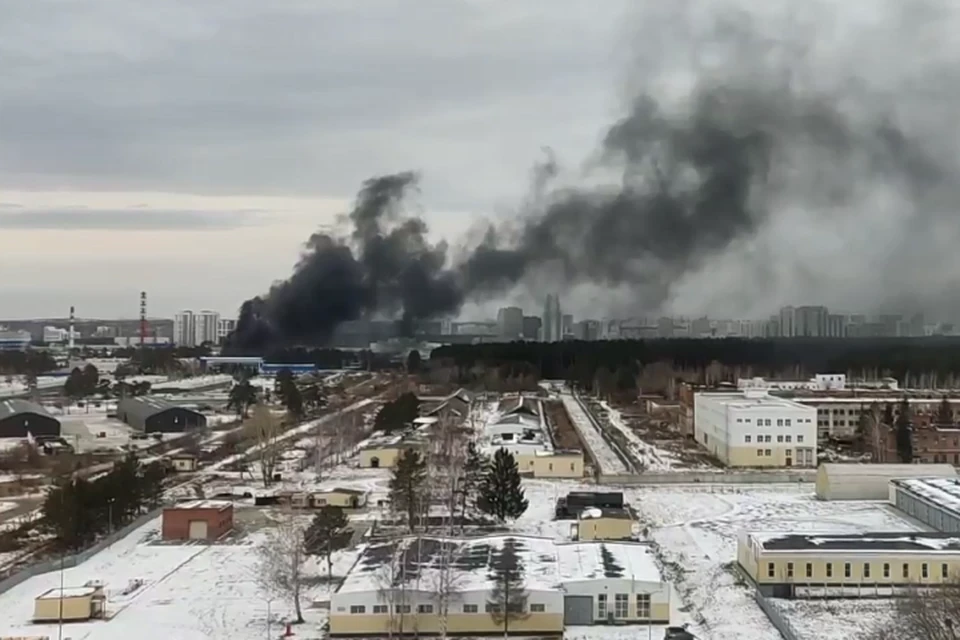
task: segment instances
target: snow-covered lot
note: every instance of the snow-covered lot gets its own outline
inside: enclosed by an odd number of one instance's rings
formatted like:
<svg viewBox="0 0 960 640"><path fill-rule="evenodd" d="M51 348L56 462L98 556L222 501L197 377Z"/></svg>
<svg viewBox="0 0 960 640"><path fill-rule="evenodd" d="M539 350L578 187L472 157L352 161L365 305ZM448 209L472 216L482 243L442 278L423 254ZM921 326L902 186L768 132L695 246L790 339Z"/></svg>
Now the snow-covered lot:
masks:
<svg viewBox="0 0 960 640"><path fill-rule="evenodd" d="M156 544L160 524L157 519L77 567L64 571L64 586L79 586L91 580L102 580L106 585L109 620L69 624L63 635L76 640L116 640L134 638L141 640L258 640L266 636L267 598L257 579L258 547L267 541L263 532L252 533L231 544ZM35 596L60 585L60 574L53 572L32 578L0 595L0 636L57 636L57 625L31 624ZM329 594L329 584L319 580L308 588L302 600L306 624L298 628L298 637L318 638L327 612L311 607L312 602L326 599ZM281 620L292 613L292 604L275 597L270 604L274 629L279 633ZM356 550L336 553L334 557L334 575L344 575L356 560ZM308 575L320 578L326 574L326 565L312 560L308 566ZM143 585L127 594L123 593L134 580L143 580Z"/></svg>
<svg viewBox="0 0 960 640"><path fill-rule="evenodd" d="M572 395L568 393L561 394L563 404L575 428L595 456L603 474L626 474L631 472L603 437L597 427Z"/></svg>
<svg viewBox="0 0 960 640"><path fill-rule="evenodd" d="M620 412L604 401L600 403L606 412L610 425L622 434L630 446L630 453L643 464L645 470L656 471L665 471L685 466L675 454L659 448L644 441L631 429L624 422Z"/></svg>
<svg viewBox="0 0 960 640"><path fill-rule="evenodd" d="M779 634L753 600L751 588L743 586L735 568L737 533L742 530L847 533L892 530L912 531L917 529L886 504L877 502L818 502L808 487L789 485L728 487L707 485L702 487L604 487L608 490L622 490L625 498L639 514L642 526L649 527L650 538L658 545L666 571L682 601L682 620L694 622L696 635L703 640L780 640ZM555 500L572 490L596 490L596 487L567 483L527 480L525 484L530 508L514 525L520 532L569 539L570 522L552 520ZM823 617L812 616L817 607L808 606L802 617L790 621L814 630L830 628L837 638L852 638L862 631L864 622L853 615L837 616L822 608Z"/></svg>

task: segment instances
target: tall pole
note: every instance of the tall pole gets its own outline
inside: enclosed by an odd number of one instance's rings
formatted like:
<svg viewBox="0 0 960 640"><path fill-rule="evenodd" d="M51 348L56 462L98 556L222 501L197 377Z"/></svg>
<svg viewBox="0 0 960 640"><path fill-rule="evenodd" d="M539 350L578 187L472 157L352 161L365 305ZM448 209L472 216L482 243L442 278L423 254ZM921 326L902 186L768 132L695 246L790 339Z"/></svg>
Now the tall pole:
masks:
<svg viewBox="0 0 960 640"><path fill-rule="evenodd" d="M266 636L267 640L270 640L271 636L271 601L268 597L267 602L267 613L266 632Z"/></svg>
<svg viewBox="0 0 960 640"><path fill-rule="evenodd" d="M61 550L60 561L60 580L59 597L58 601L59 605L58 620L58 640L62 640L63 636L63 609L64 587L64 554Z"/></svg>

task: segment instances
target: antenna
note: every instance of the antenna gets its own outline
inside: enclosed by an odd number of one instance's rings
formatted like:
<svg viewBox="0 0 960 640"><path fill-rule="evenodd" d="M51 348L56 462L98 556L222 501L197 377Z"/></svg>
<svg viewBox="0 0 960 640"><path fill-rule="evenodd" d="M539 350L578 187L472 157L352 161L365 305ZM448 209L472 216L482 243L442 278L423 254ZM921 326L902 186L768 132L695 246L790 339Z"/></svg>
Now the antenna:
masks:
<svg viewBox="0 0 960 640"><path fill-rule="evenodd" d="M140 345L141 349L144 347L147 333L147 293L144 291L140 291Z"/></svg>
<svg viewBox="0 0 960 640"><path fill-rule="evenodd" d="M74 332L75 316L75 310L74 306L71 306L69 316L69 348L72 352L75 346Z"/></svg>

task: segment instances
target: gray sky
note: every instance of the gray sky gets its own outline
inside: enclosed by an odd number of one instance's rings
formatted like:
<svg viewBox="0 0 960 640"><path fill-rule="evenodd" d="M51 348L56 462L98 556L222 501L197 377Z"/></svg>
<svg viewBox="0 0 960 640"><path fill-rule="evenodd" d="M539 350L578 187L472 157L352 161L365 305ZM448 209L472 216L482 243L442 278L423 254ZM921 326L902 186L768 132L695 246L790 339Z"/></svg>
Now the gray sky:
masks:
<svg viewBox="0 0 960 640"><path fill-rule="evenodd" d="M478 217L515 204L527 189L531 166L547 144L564 157L585 159L623 103L625 2L586 0L503 2L432 0L233 0L226 2L119 0L9 0L0 21L0 267L0 317L63 315L72 304L82 316L136 316L139 290L149 291L151 315L169 315L180 308L211 308L227 313L289 272L305 237L346 209L361 181L374 174L412 169L423 172L420 206L437 233L456 237Z"/></svg>

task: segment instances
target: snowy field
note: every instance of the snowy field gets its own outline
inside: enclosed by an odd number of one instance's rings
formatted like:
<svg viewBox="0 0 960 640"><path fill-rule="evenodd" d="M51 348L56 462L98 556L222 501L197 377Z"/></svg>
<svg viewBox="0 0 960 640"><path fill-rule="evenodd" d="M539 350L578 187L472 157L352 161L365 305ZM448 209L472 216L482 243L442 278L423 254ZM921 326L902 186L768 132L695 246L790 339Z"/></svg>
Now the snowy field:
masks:
<svg viewBox="0 0 960 640"><path fill-rule="evenodd" d="M178 379L167 379L163 381L151 384L151 391L159 391L173 389L182 389L184 390L197 389L216 386L225 386L233 383L233 376L224 374L216 374L214 375L207 375Z"/></svg>
<svg viewBox="0 0 960 640"><path fill-rule="evenodd" d="M21 376L13 376L8 380L0 380L0 397L23 395L29 390L25 378ZM37 379L37 389L49 389L59 387L63 385L65 381L65 377L47 376L39 376Z"/></svg>
<svg viewBox="0 0 960 640"><path fill-rule="evenodd" d="M602 474L627 474L632 472L624 464L607 443L596 426L573 396L568 393L563 393L561 397L565 408L575 428L597 459Z"/></svg>
<svg viewBox="0 0 960 640"><path fill-rule="evenodd" d="M11 502L6 502L0 501L0 513L11 510L17 508L18 504Z"/></svg>
<svg viewBox="0 0 960 640"><path fill-rule="evenodd" d="M645 470L654 471L666 471L685 467L684 463L674 454L643 441L629 426L625 424L619 411L611 406L606 402L602 400L601 405L607 413L607 417L611 426L623 434L630 447L630 451L643 465Z"/></svg>
<svg viewBox="0 0 960 640"><path fill-rule="evenodd" d="M266 534L261 531L251 533L229 544L157 544L160 523L157 519L77 567L64 571L65 587L81 586L88 581L101 580L106 584L108 620L69 624L65 629L65 637L77 640L258 640L266 637L268 594L257 581L258 547L266 543ZM57 625L31 624L35 596L60 585L59 572L53 572L32 578L0 595L0 636L57 636ZM307 575L313 577L302 598L306 623L296 629L299 638L318 638L327 613L312 603L329 599L329 585L321 578L326 575L326 566L312 558L307 567ZM282 620L292 614L292 603L271 596L272 629L279 634ZM359 551L351 550L334 554L334 575L344 576L355 561ZM142 586L124 594L137 580L143 580Z"/></svg>
<svg viewBox="0 0 960 640"><path fill-rule="evenodd" d="M896 615L895 604L891 599L846 599L842 600L774 600L780 610L793 626L799 640L850 640L857 637L863 637L875 629L887 627L893 622Z"/></svg>
<svg viewBox="0 0 960 640"><path fill-rule="evenodd" d="M740 530L845 533L891 530L916 531L916 527L883 502L824 502L816 500L809 488L792 485L737 486L604 488L611 490L622 490L625 498L638 513L642 527L649 527L649 538L657 544L666 575L673 581L684 611L680 620L693 623L697 636L703 640L780 640L779 634L753 600L751 590L744 586L734 567L737 535ZM572 490L596 490L594 486L526 479L525 486L530 507L514 526L524 533L570 539L570 521L553 521L555 500ZM822 618L800 618L809 627L822 630L841 623L839 618L826 615ZM863 627L861 621L833 631L837 638L854 638ZM828 638L821 634L810 638Z"/></svg>

